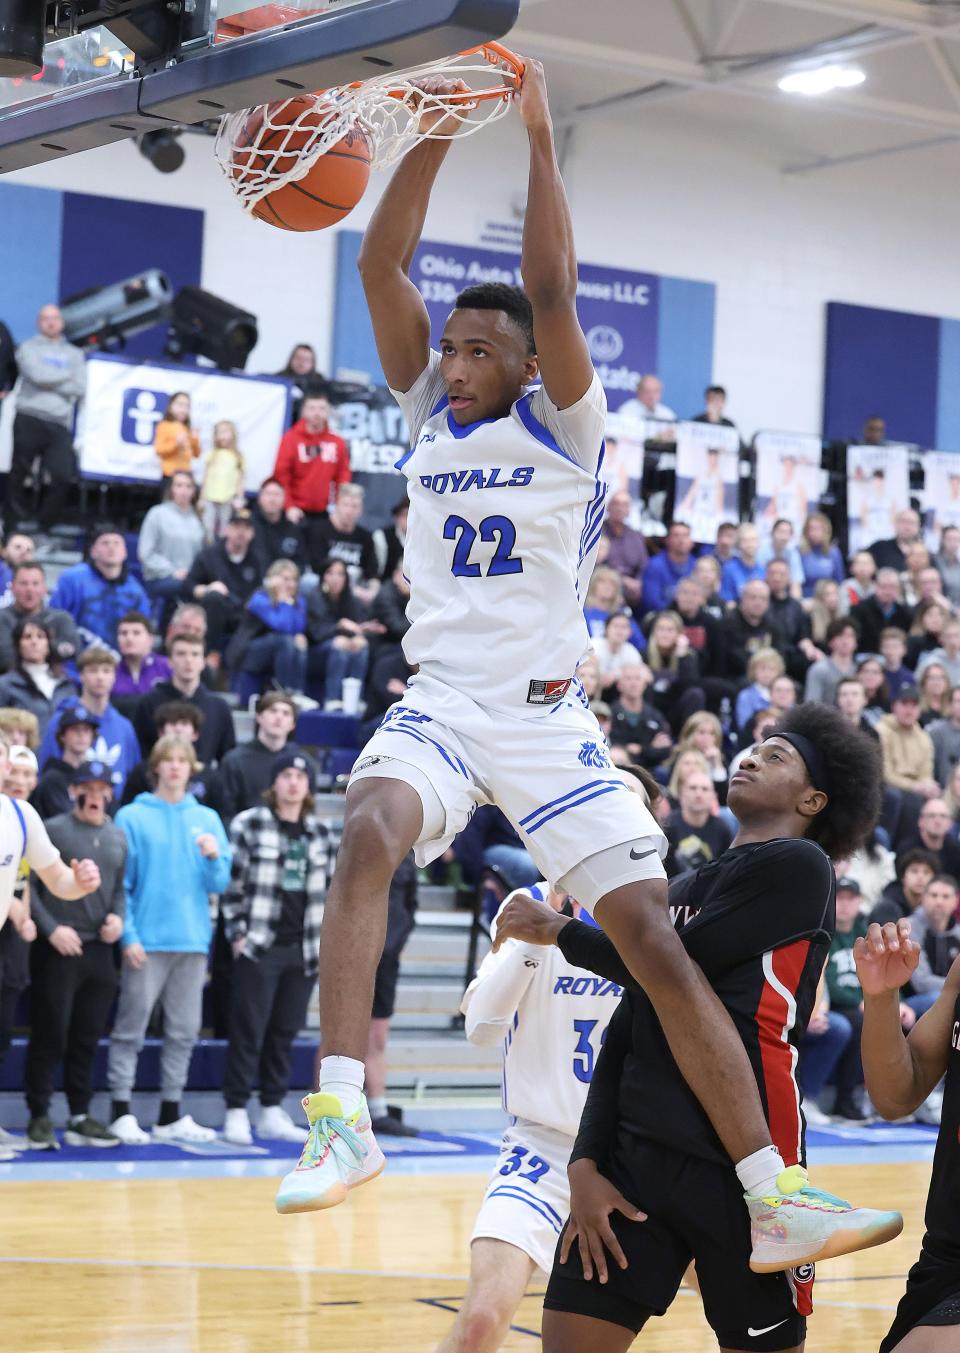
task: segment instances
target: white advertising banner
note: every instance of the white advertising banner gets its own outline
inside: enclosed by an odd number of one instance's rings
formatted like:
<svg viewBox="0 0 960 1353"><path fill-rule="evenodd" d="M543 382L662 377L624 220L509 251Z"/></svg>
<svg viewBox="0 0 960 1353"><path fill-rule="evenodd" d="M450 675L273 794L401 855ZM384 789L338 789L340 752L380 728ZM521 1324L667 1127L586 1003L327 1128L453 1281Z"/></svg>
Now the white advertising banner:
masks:
<svg viewBox="0 0 960 1353"><path fill-rule="evenodd" d="M910 506L908 447L890 444L881 446L851 445L847 450L848 552L851 556L859 550L866 549L876 541L891 538L895 535L895 519L897 512Z"/></svg>
<svg viewBox="0 0 960 1353"><path fill-rule="evenodd" d="M795 542L799 539L807 515L818 509L820 500L822 447L820 438L812 435L762 431L755 436L756 479L755 520L763 538L768 538L775 522L781 519L789 521L793 527Z"/></svg>
<svg viewBox="0 0 960 1353"><path fill-rule="evenodd" d="M244 457L246 489L253 492L272 473L279 443L285 429L290 392L287 382L275 378L246 376L202 368L140 364L112 357L94 356L87 361L88 385L76 432L81 474L88 478L159 482L161 470L153 449L154 431L171 394L185 390L191 397L191 426L199 433L203 454L193 467L195 477L201 482L215 423L229 418L237 427L237 444Z"/></svg>

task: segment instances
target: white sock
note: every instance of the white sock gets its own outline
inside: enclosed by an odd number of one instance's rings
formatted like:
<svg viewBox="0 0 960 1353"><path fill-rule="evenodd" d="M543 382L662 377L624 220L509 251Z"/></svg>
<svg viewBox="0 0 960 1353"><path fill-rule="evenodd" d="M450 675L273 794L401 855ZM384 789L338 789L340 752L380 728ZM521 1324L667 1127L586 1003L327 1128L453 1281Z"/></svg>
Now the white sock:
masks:
<svg viewBox="0 0 960 1353"><path fill-rule="evenodd" d="M775 1188L778 1176L786 1167L776 1147L769 1145L753 1153L736 1164L736 1173L745 1192L751 1194L761 1194Z"/></svg>
<svg viewBox="0 0 960 1353"><path fill-rule="evenodd" d="M321 1092L336 1095L340 1100L345 1117L352 1115L359 1106L362 1095L365 1073L364 1063L347 1057L337 1056L326 1056L321 1059L319 1088Z"/></svg>
<svg viewBox="0 0 960 1353"><path fill-rule="evenodd" d="M385 1096L368 1096L368 1107L372 1119L376 1120L387 1116L387 1100Z"/></svg>

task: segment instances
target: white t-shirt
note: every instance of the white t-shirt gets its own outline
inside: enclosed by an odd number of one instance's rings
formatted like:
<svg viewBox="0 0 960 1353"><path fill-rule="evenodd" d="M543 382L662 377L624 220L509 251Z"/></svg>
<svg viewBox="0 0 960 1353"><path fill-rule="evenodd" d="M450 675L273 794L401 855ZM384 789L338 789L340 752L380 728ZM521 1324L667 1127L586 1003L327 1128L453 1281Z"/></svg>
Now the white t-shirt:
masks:
<svg viewBox="0 0 960 1353"><path fill-rule="evenodd" d="M603 527L606 486L601 475L606 398L597 375L579 402L560 411L541 386L523 395L506 416L460 427L449 413L439 353L431 352L428 365L408 392L393 392L406 418L412 447L397 464L409 483L410 513L403 567L412 589L406 612L412 624L402 643L408 662L485 706L518 710L529 705L531 692L571 678L591 647L582 607Z"/></svg>
<svg viewBox="0 0 960 1353"><path fill-rule="evenodd" d="M13 802L6 794L0 794L0 926L7 920L21 861L24 857L33 870L43 869L55 863L60 857L57 849L50 840L42 821L34 808L24 801ZM22 826L18 811L22 816Z"/></svg>
<svg viewBox="0 0 960 1353"><path fill-rule="evenodd" d="M606 638L602 637L594 639L594 650L599 663L602 676L607 684L619 676L625 666L640 665L644 662L639 650L629 641L624 642L617 651L613 653Z"/></svg>

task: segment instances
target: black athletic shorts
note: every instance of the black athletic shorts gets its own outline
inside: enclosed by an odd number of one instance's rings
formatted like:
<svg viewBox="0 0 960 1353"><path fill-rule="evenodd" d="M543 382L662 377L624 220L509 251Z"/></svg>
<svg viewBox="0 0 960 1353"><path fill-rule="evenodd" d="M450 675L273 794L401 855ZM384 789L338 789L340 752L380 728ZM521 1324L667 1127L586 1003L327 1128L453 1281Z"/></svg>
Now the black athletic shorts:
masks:
<svg viewBox="0 0 960 1353"><path fill-rule="evenodd" d="M625 1271L609 1259L607 1284L585 1280L576 1241L565 1264L559 1264L559 1245L544 1301L545 1309L568 1312L607 1321L638 1333L651 1315L663 1315L674 1299L690 1261L695 1260L705 1314L722 1348L760 1353L781 1353L803 1343L812 1296L813 1265L805 1265L791 1273L756 1275L748 1268L751 1245L749 1218L734 1168L685 1155L653 1142L621 1134L608 1175L626 1199L649 1215L646 1222L632 1222L616 1212L609 1218L629 1264Z"/></svg>
<svg viewBox="0 0 960 1353"><path fill-rule="evenodd" d="M387 929L383 952L375 974L374 995L372 1013L373 1019L389 1019L394 1014L401 955L415 924L416 900L416 872L413 873L413 888L409 886L408 880L398 871L389 892Z"/></svg>
<svg viewBox="0 0 960 1353"><path fill-rule="evenodd" d="M906 1292L900 1302L891 1328L881 1345L880 1353L892 1353L913 1328L927 1326L947 1326L960 1324L960 1262L956 1258L938 1257L935 1247L929 1249L930 1241L926 1237L919 1258L908 1275Z"/></svg>

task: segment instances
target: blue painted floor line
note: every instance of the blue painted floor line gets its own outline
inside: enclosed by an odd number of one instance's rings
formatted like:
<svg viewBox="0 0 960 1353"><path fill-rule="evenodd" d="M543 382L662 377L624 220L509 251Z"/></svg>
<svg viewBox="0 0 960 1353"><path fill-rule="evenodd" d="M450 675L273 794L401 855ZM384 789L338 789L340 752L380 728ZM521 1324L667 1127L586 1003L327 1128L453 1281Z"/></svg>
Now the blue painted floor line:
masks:
<svg viewBox="0 0 960 1353"><path fill-rule="evenodd" d="M295 1143L261 1142L250 1148L234 1147L220 1140L183 1149L153 1143L141 1148L120 1147L108 1150L65 1148L58 1152L26 1152L10 1162L0 1162L0 1182L278 1177L291 1169L299 1154ZM844 1124L811 1130L808 1134L809 1163L814 1172L819 1165L895 1164L933 1159L937 1130L919 1124L857 1126ZM448 1173L487 1174L497 1154L500 1134L487 1130L449 1132L427 1131L415 1138L387 1138L383 1143L390 1173L405 1175Z"/></svg>

